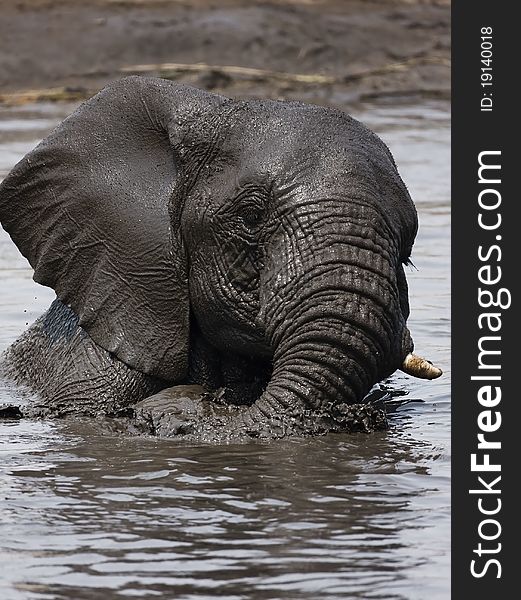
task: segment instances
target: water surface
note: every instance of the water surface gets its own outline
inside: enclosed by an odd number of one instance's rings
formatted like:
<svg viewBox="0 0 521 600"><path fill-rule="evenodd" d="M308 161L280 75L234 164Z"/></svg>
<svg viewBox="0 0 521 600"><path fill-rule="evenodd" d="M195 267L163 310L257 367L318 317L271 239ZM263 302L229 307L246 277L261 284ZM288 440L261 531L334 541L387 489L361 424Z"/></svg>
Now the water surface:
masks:
<svg viewBox="0 0 521 600"><path fill-rule="evenodd" d="M371 434L332 434L318 438L213 446L108 433L87 420L62 422L0 421L0 597L6 600L160 598L184 600L223 599L411 599L446 600L450 595L450 313L449 104L436 101L413 106L394 104L369 106L352 112L387 141L419 211L420 228L412 258L415 267L408 271L411 306L410 326L418 351L445 369L443 378L432 382L418 381L398 372L391 379L392 388L405 391L410 402L392 413L390 431ZM32 282L32 269L0 228L0 351L4 350L51 302L55 293ZM42 104L13 109L0 108L0 178L74 107L67 105ZM0 381L0 403L17 399L16 391Z"/></svg>

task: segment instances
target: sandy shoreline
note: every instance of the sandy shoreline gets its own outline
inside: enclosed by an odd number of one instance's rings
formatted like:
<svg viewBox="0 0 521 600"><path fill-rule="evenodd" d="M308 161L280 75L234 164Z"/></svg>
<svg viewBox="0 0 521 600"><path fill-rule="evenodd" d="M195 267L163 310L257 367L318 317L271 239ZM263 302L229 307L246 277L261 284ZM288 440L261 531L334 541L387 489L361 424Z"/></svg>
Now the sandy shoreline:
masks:
<svg viewBox="0 0 521 600"><path fill-rule="evenodd" d="M334 105L387 96L448 98L450 94L450 6L446 1L388 0L277 0L258 2L243 0L95 0L85 4L69 0L4 0L1 9L0 30L0 103L12 104L41 100L75 100L88 97L112 80L133 73L158 75L237 97L263 97L299 99Z"/></svg>

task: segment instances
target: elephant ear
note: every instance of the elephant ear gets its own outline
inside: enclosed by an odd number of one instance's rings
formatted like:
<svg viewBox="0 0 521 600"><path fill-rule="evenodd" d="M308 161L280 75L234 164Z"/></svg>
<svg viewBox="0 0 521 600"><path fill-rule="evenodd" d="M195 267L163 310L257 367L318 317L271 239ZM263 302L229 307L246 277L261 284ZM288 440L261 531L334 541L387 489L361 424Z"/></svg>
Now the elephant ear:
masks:
<svg viewBox="0 0 521 600"><path fill-rule="evenodd" d="M176 144L183 144L189 127L196 127L199 119L224 101L222 97L156 78L130 77L117 81L83 104L18 164L0 185L0 222L34 269L34 281L55 289L60 300L72 308L84 328L95 342L135 369L171 381L184 377L187 369L188 351L189 305L186 260L181 242L170 238L169 202L178 197L174 192L179 184L181 166L175 150Z"/></svg>

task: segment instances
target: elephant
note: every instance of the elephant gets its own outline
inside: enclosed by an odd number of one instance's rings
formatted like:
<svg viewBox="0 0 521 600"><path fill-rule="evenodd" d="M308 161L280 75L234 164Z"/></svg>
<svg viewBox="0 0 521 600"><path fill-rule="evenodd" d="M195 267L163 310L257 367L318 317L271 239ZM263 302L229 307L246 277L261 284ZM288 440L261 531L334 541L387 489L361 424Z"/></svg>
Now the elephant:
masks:
<svg viewBox="0 0 521 600"><path fill-rule="evenodd" d="M14 167L0 186L0 221L34 270L34 281L54 289L57 297L48 310L9 347L4 357L4 373L37 394L41 404L56 415L79 414L132 415L158 398L169 403L170 435L236 436L269 438L386 427L386 418L365 400L373 387L400 369L413 376L435 379L442 371L413 352L413 342L406 323L410 311L404 266L409 262L418 227L417 211L388 148L376 134L342 110L301 102L264 99L234 99L157 77L133 76L117 79L82 104Z"/></svg>

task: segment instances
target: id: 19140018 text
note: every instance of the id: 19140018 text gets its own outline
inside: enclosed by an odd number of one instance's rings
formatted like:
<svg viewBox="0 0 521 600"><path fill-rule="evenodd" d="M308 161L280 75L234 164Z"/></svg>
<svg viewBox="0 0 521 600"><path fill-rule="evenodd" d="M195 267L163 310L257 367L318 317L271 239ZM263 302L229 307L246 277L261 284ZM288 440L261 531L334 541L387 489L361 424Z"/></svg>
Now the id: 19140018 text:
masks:
<svg viewBox="0 0 521 600"><path fill-rule="evenodd" d="M481 95L480 108L481 112L491 112L493 109L493 70L492 66L493 52L493 31L492 27L481 27L481 43L480 47L481 67L481 85L482 91Z"/></svg>

